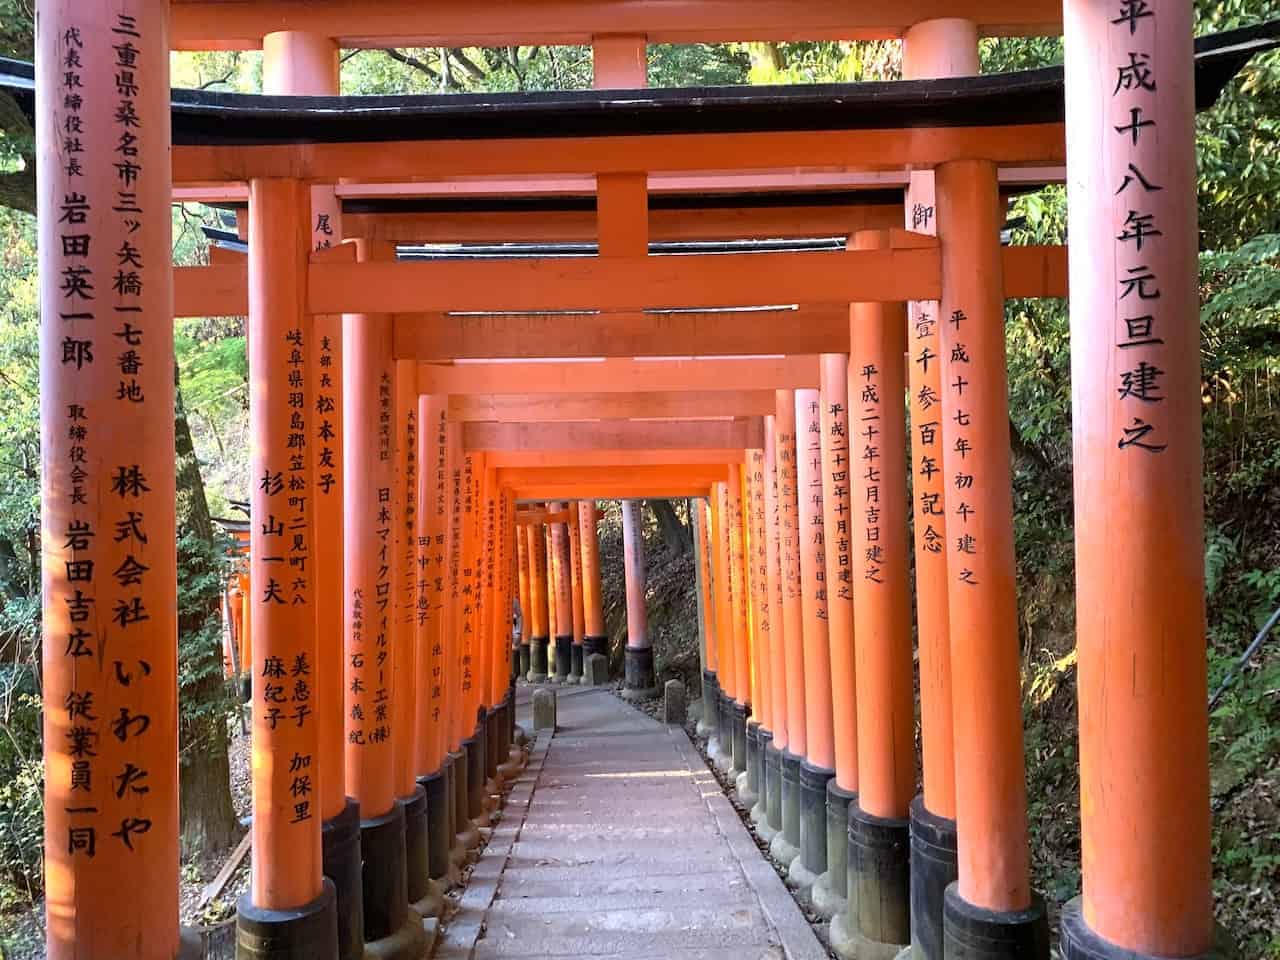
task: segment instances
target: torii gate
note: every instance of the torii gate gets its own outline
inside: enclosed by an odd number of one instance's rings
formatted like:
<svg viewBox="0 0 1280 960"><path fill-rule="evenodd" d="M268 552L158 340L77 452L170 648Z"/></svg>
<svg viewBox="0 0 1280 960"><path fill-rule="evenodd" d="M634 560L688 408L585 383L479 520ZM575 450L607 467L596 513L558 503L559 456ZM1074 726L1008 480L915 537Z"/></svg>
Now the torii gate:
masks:
<svg viewBox="0 0 1280 960"><path fill-rule="evenodd" d="M703 493L715 675L731 761L764 796L763 816L815 903L826 902L840 950L885 956L910 940L927 956L1048 955L1043 904L1029 886L1014 595L1002 299L1064 293L1061 250L1001 250L1000 188L1065 165L1070 192L1082 798L1083 894L1063 912L1066 956L1199 956L1212 948L1207 755L1204 672L1193 117L1260 43L1222 43L1195 63L1189 6L1126 1L804 2L545 4L522 15L501 4L442 2L425 14L407 2L39 2L35 93L40 155L46 843L50 957L172 957L178 954L172 315L246 312L250 329L254 767L253 887L239 908L239 956L286 957L417 956L423 947L415 910L434 910L508 756L511 708L505 611L517 592L516 500ZM335 95L339 46L592 42L600 92L486 100L466 111L433 98L402 98L398 112L288 98ZM713 481L691 464L646 484L552 463L499 466L466 439L579 435L583 458L603 437L546 424L538 403L499 399L580 393L626 408L753 419L678 430L757 446ZM902 37L907 82L838 89L610 96L642 85L646 42ZM652 256L650 240L687 236L650 193L882 188L907 187L902 219L849 203L847 250ZM397 263L388 244L454 227L357 211L345 229L339 180L410 198L462 182L466 191L594 193L593 216L562 217L532 235L509 219L475 219L466 236L574 239L594 227L596 258ZM248 200L248 263L173 270L166 210L174 198ZM265 98L169 95L168 50L263 47ZM925 792L913 801L904 395L909 391L924 724ZM1066 33L1066 75L975 79L979 35ZM571 366L439 363L524 355L528 334L465 314L536 314L548 355L609 358ZM784 215L722 215L743 236L831 229L803 200ZM692 354L786 354L774 359L643 361L636 342L670 336ZM684 318L668 312L794 304L793 316ZM847 884L835 877L844 845L801 807L849 824ZM1113 545L1120 536L1163 558L1161 577ZM655 426L613 427L614 441L660 433ZM29 103L32 81L17 72L5 84ZM821 524L841 535L803 539ZM496 426L467 416L491 408Z"/></svg>

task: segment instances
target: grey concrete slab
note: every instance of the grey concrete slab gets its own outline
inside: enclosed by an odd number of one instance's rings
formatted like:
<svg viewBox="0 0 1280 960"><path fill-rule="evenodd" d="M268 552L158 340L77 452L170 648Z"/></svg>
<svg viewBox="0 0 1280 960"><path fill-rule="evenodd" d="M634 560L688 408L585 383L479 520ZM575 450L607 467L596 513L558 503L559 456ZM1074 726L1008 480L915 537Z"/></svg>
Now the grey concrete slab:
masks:
<svg viewBox="0 0 1280 960"><path fill-rule="evenodd" d="M626 704L608 689L567 686L558 690L556 731L541 731L524 772L444 931L435 956L448 959L517 957L557 960L588 956L620 960L661 957L677 960L818 960L827 954L771 866L764 859L681 728L664 726ZM532 732L529 686L517 689L517 722Z"/></svg>

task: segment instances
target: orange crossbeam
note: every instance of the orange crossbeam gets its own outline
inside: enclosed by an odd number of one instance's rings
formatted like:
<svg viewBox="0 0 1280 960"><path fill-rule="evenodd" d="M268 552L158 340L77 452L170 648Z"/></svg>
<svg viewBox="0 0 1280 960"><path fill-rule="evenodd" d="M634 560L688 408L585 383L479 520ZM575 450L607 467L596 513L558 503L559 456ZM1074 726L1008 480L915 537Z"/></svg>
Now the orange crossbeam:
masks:
<svg viewBox="0 0 1280 960"><path fill-rule="evenodd" d="M763 445L762 419L757 418L735 420L673 421L618 421L555 423L532 422L522 423L467 423L463 425L463 449L478 451L502 450L523 451L627 450L633 448L672 450L710 448L759 447Z"/></svg>
<svg viewBox="0 0 1280 960"><path fill-rule="evenodd" d="M723 390L707 389L684 392L553 394L510 394L453 396L449 398L449 417L455 421L494 421L501 422L653 419L685 419L723 417L761 416L773 413L774 390Z"/></svg>

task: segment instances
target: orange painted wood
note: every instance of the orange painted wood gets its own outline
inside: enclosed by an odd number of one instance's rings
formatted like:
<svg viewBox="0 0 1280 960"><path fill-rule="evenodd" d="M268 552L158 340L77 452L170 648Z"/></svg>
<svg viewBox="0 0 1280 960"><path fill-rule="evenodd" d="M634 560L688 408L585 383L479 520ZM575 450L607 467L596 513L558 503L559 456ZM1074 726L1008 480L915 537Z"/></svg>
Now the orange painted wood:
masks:
<svg viewBox="0 0 1280 960"><path fill-rule="evenodd" d="M543 450L570 451L584 449L683 449L740 447L746 448L762 441L762 426L759 418L732 420L566 422L560 423L493 423L471 422L463 425L463 444L467 450Z"/></svg>
<svg viewBox="0 0 1280 960"><path fill-rule="evenodd" d="M579 532L582 566L582 584L585 634L598 637L605 636L605 623L602 608L602 591L597 526L599 513L594 500L588 499L580 502L579 521Z"/></svg>
<svg viewBox="0 0 1280 960"><path fill-rule="evenodd" d="M560 498L577 499L592 497L603 499L664 499L706 496L709 488L707 483L691 479L686 480L659 482L614 481L572 482L555 483L532 481L512 485L511 490L516 500L540 500Z"/></svg>
<svg viewBox="0 0 1280 960"><path fill-rule="evenodd" d="M1002 299L992 292L1002 289L999 236L1003 216L998 210L994 166L979 160L940 166L935 175L945 279L939 347L943 401L942 431L947 521L948 595L954 736L956 755L956 820L964 825L958 845L959 893L970 904L994 910L1022 910L1030 901L1026 803L1010 469L1008 401Z"/></svg>
<svg viewBox="0 0 1280 960"><path fill-rule="evenodd" d="M772 743L779 751L788 748L787 700L785 642L785 619L781 571L779 486L778 482L775 416L771 414L765 417L765 455L763 484L765 491L765 542L767 570L766 582L769 630L768 672L770 688L768 699L770 711L768 722L774 738Z"/></svg>
<svg viewBox="0 0 1280 960"><path fill-rule="evenodd" d="M1065 162L1065 137L1061 122L1010 126L745 133L676 134L555 139L551 150L546 139L506 139L497 150L492 140L412 141L246 146L175 146L172 150L174 183L185 187L284 176L323 181L357 177L366 183L445 179L458 176L527 176L647 172L692 172L829 167L847 171L898 171L909 165L927 166L982 155L1003 166L1059 166Z"/></svg>
<svg viewBox="0 0 1280 960"><path fill-rule="evenodd" d="M393 379L394 483L392 494L392 586L391 597L394 673L392 706L394 769L393 780L397 797L408 797L415 792L417 774L416 724L421 672L417 657L416 616L418 605L417 535L419 446L419 414L415 370L412 361L394 361Z"/></svg>
<svg viewBox="0 0 1280 960"><path fill-rule="evenodd" d="M89 4L41 0L37 42L38 210L40 299L42 670L44 769L44 865L47 956L62 960L92 956L166 960L178 951L178 742L173 345L169 316L171 273L168 172L164 169L168 107L167 3L147 0ZM138 24L136 96L138 181L122 188L116 150L124 127L115 122L117 58L111 39L121 13ZM113 211L120 188L134 191L145 216ZM313 881L304 850L296 886ZM138 290L129 290L130 258L137 258ZM82 91L84 104L72 110L63 98ZM282 310L278 334L291 317Z"/></svg>
<svg viewBox="0 0 1280 960"><path fill-rule="evenodd" d="M745 560L749 588L748 639L751 656L752 695L752 718L766 728L770 709L768 663L769 630L767 604L767 566L761 562L766 553L763 540L764 518L764 499L763 486L765 457L763 448L749 450L744 468L745 490L744 502Z"/></svg>
<svg viewBox="0 0 1280 960"><path fill-rule="evenodd" d="M528 528L522 525L517 525L515 535L517 554L518 598L521 614L520 642L527 645L533 635L533 612L531 602L531 587L532 573L530 565Z"/></svg>
<svg viewBox="0 0 1280 960"><path fill-rule="evenodd" d="M247 269L243 261L235 262L228 256L227 261L209 266L174 268L174 315L178 317L201 316L243 316L247 309ZM1067 293L1067 252L1065 247L1045 246L1003 247L1005 267L1005 297L1065 297ZM519 323L545 323L544 330L557 332L575 329L581 334L599 338L604 344L605 331L596 332L576 318L525 318L515 317L489 322L491 318L450 319L440 336L444 338L440 347L431 339L420 347L425 351L457 349L450 356L503 356L502 347L488 352L488 347L499 335L487 336L476 328L499 327L518 337L522 334ZM400 265L438 268L438 280L448 283L503 281L505 268L502 264L490 278L477 281L474 275L496 264L433 263ZM643 322L651 327L634 328L630 319L620 323L616 333L624 344L637 342L643 335L643 329L653 329L669 336L681 335L682 317L669 318L659 315L657 319ZM418 314L429 309L419 305L411 308L399 307L393 311L415 319L408 321L398 317L397 326L406 325L397 338L397 356L419 348L420 333L414 329ZM813 296L813 290L791 290L802 295L791 299L806 301L802 312L827 321L839 298ZM721 335L718 331L724 320L697 313L697 332L683 331L684 335L694 337L695 344L709 337L713 343ZM737 306L748 305L751 297L736 293L725 302L701 305ZM803 337L836 336L823 325L817 331L791 330L792 334ZM671 302L673 307L695 307L704 298L694 289L688 302ZM748 328L747 337L765 338L768 331L751 331L751 317L737 319ZM464 309L456 299L436 304L436 311ZM469 276L443 276L456 266L467 266ZM803 352L837 351L846 348L838 344L832 347L810 348ZM762 295L757 303L777 302L788 298ZM605 304L585 301L580 304L582 309L599 309ZM325 277L322 289L329 292L338 281ZM740 256L815 256L811 254L752 254ZM510 309L531 309L531 303L509 304ZM318 271L332 269L336 264L320 264ZM760 294L785 293L767 289L760 289ZM519 268L527 274L533 272L525 263ZM504 292L493 292L490 297L508 297ZM553 299L554 292L547 289L545 296ZM704 332L709 324L716 333ZM638 350L630 355L641 355L644 350ZM658 306L646 302L640 306ZM504 309L491 306L486 309Z"/></svg>
<svg viewBox="0 0 1280 960"><path fill-rule="evenodd" d="M1133 28L1091 4L1070 0L1064 4L1069 50L1066 68L1067 115L1072 124L1072 192L1094 200L1070 205L1069 228L1085 252L1072 266L1072 378L1083 918L1090 928L1120 951L1185 957L1210 952L1214 939L1209 745L1207 725L1200 344L1197 286L1197 218L1191 10L1183 4L1160 5L1157 18L1139 18ZM1150 89L1138 81L1117 85L1133 64L1151 64ZM1135 109L1150 123L1136 139L1116 126L1129 123ZM1136 220L1145 216L1158 232L1138 242ZM1148 274L1146 293L1129 286Z"/></svg>
<svg viewBox="0 0 1280 960"><path fill-rule="evenodd" d="M418 530L420 575L416 640L421 681L415 719L415 735L418 776L428 776L441 770L448 748L445 726L445 640L444 635L447 562L446 540L448 523L447 428L445 399L438 395L419 395L419 447L420 453Z"/></svg>
<svg viewBox="0 0 1280 960"><path fill-rule="evenodd" d="M732 607L734 684L735 700L743 705L751 702L751 671L749 629L749 587L747 576L744 512L744 465L735 464L728 467L727 494L727 516L729 551L729 575L726 579L730 587Z"/></svg>
<svg viewBox="0 0 1280 960"><path fill-rule="evenodd" d="M585 618L583 580L583 558L581 536L580 514L584 508L581 502L575 501L569 504L567 523L569 539L569 563L571 586L573 637L574 644L581 647L585 634Z"/></svg>
<svg viewBox="0 0 1280 960"><path fill-rule="evenodd" d="M540 524L532 524L526 528L527 544L531 574L530 583L530 604L533 616L531 638L537 640L545 640L549 638L549 622L546 554L545 527Z"/></svg>
<svg viewBox="0 0 1280 960"><path fill-rule="evenodd" d="M856 641L856 685L859 807L867 813L884 818L906 819L915 788L913 668L908 573L905 395L906 306L858 303L851 307L852 350L847 367L852 454L858 468L852 501L855 525L854 626ZM852 242L865 246L885 241L883 233L858 233Z"/></svg>
<svg viewBox="0 0 1280 960"><path fill-rule="evenodd" d="M449 401L449 416L456 421L490 421L511 422L649 419L673 419L686 420L699 417L744 417L761 416L773 411L773 390L693 390L686 392L664 392L557 394L489 394L452 396Z"/></svg>
<svg viewBox="0 0 1280 960"><path fill-rule="evenodd" d="M803 532L799 527L795 398L795 391L778 390L776 394L775 437L775 463L778 487L778 512L779 564L783 601L783 615L787 721L786 736L787 748L793 755L804 756L807 751L805 716L804 620L801 597L802 586L800 556Z"/></svg>
<svg viewBox="0 0 1280 960"><path fill-rule="evenodd" d="M800 589L802 615L806 758L811 765L826 770L834 770L834 732L832 716L832 686L827 604L828 583L826 573L821 434L821 397L818 390L795 391L796 451L798 510L797 538L801 575Z"/></svg>
<svg viewBox="0 0 1280 960"><path fill-rule="evenodd" d="M853 604L853 578L861 566L861 552L855 535L861 528L851 494L861 465L854 456L850 428L847 354L825 354L821 359L821 438L823 507L829 654L831 677L832 720L834 731L834 768L838 786L853 793L858 791L858 760L856 666Z"/></svg>
<svg viewBox="0 0 1280 960"><path fill-rule="evenodd" d="M711 382L719 390L746 390L813 386L819 382L816 356L803 355L782 357L717 359L637 360L614 359L592 362L475 363L419 366L419 391L425 393L469 394L602 393L665 392L706 389Z"/></svg>
<svg viewBox="0 0 1280 960"><path fill-rule="evenodd" d="M711 485L711 518L714 547L712 554L713 590L716 609L716 634L718 646L717 656L719 685L723 694L732 698L737 699L736 674L734 659L734 622L731 577L731 556L728 523L729 497L726 480L722 479Z"/></svg>
<svg viewBox="0 0 1280 960"><path fill-rule="evenodd" d="M420 7L409 0L380 0L354 7L339 0L251 2L247 0L174 0L171 44L176 50L254 49L271 30L306 29L336 37L343 47L506 46L540 44L588 44L598 35L613 33L647 34L651 43L894 39L915 22L949 16L975 20L990 35L1056 35L1062 31L1062 9L1048 0L969 0L959 3L936 0L908 0L852 6L841 0L818 0L800 6L780 0L684 0L677 2L619 2L574 3L563 0L541 0L518 7L497 3L482 5L451 0L433 5L431 19L423 20Z"/></svg>
<svg viewBox="0 0 1280 960"><path fill-rule="evenodd" d="M743 449L663 450L589 450L565 452L530 451L492 452L488 455L495 466L508 467L551 467L571 465L583 467L616 466L692 465L725 464L743 461Z"/></svg>
<svg viewBox="0 0 1280 960"><path fill-rule="evenodd" d="M403 313L395 316L395 349L397 358L410 356L421 362L445 362L457 359L520 359L552 353L565 357L715 356L817 353L848 350L847 304L805 304L796 309L770 310L741 310L729 312L683 311L676 313L623 312L570 314L465 315L432 313Z"/></svg>
<svg viewBox="0 0 1280 960"><path fill-rule="evenodd" d="M712 582L712 554L714 547L711 537L711 501L699 499L692 502L696 517L696 526L698 557L701 573L704 649L704 668L713 673L718 671L717 613Z"/></svg>

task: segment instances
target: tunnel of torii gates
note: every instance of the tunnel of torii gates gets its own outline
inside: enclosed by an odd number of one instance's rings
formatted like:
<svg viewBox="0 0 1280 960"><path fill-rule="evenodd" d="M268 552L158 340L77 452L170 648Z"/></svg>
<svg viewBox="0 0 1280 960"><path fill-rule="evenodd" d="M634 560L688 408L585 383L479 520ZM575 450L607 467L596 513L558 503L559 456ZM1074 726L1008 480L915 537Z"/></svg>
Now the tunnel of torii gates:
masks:
<svg viewBox="0 0 1280 960"><path fill-rule="evenodd" d="M924 957L1048 956L1044 902L1031 888L1019 684L1003 300L1071 295L1083 886L1061 917L1066 957L1203 956L1213 948L1205 679L1194 119L1254 52L1274 45L1275 25L1192 41L1191 4L1117 0L537 2L523 10L498 2L37 0L37 65L1 63L3 87L37 122L41 309L47 933L50 958L171 958L188 948L179 928L173 316L247 315L252 440L250 557L241 641L252 690L252 886L238 908L237 955L247 958L413 957L489 806L524 756L513 739L514 677L573 679L603 646L595 501L625 500L629 691L652 690L636 499L694 497L710 749L755 799L754 818L847 957L886 958L908 943ZM568 93L434 97L337 97L339 48L592 43L596 90ZM902 38L905 81L813 87L645 91L646 43ZM169 90L168 51L262 48L265 96ZM1072 250L1001 246L1007 196L1066 181ZM242 251L215 248L208 267L171 266L170 204L183 199L235 207ZM1066 69L977 77L979 36L1065 34ZM918 637L924 791L916 794L912 630Z"/></svg>

